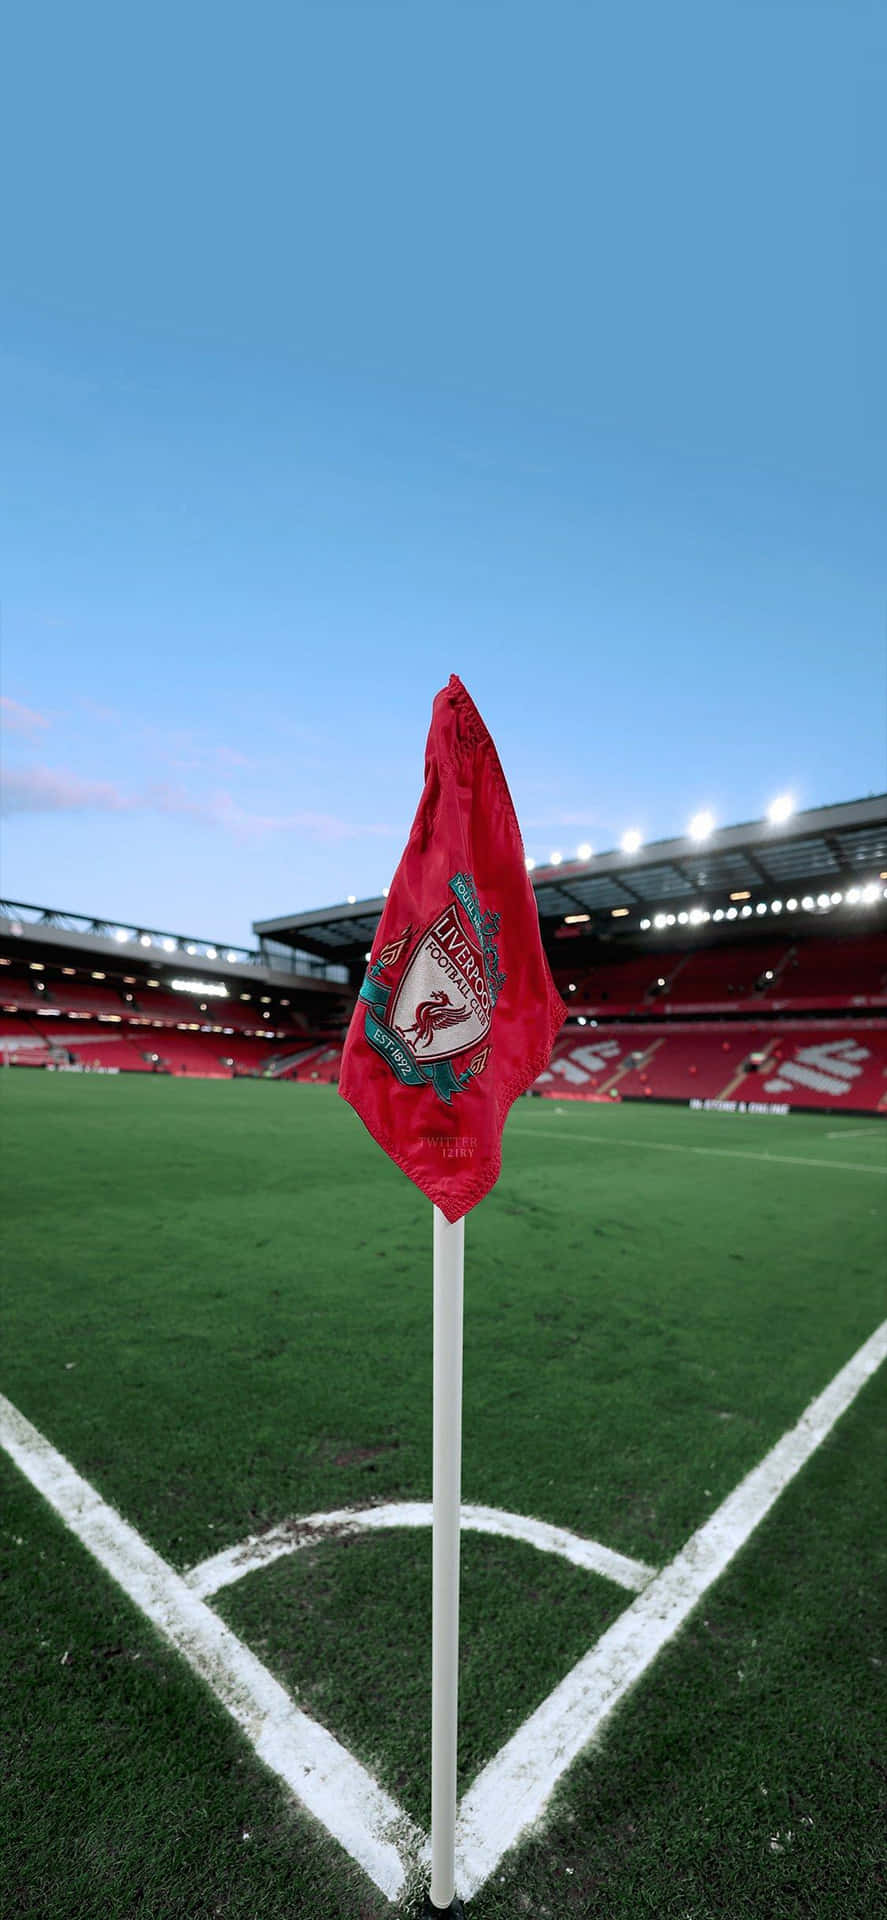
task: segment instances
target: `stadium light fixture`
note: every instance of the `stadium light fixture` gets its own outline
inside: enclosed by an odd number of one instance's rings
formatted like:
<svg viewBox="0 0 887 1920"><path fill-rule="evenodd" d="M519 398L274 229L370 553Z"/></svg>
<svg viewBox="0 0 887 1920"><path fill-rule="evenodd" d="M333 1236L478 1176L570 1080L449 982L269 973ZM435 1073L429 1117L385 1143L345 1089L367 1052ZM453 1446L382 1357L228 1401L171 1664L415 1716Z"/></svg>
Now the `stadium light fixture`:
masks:
<svg viewBox="0 0 887 1920"><path fill-rule="evenodd" d="M708 810L701 810L692 817L688 827L689 836L696 842L701 842L708 838L714 829L715 823L713 814Z"/></svg>
<svg viewBox="0 0 887 1920"><path fill-rule="evenodd" d="M352 895L348 895L346 898L347 904L356 904L356 896Z"/></svg>
<svg viewBox="0 0 887 1920"><path fill-rule="evenodd" d="M735 890L730 893L729 897L732 902L738 902L750 899L750 890L745 889L743 890Z"/></svg>
<svg viewBox="0 0 887 1920"><path fill-rule="evenodd" d="M627 854L632 854L638 851L642 844L642 835L638 829L630 829L623 834L620 844L623 852Z"/></svg>
<svg viewBox="0 0 887 1920"><path fill-rule="evenodd" d="M586 923L590 921L591 917L590 913L584 912L565 916L563 924L568 925Z"/></svg>
<svg viewBox="0 0 887 1920"><path fill-rule="evenodd" d="M623 907L616 907L611 910L611 917L625 917L629 914L630 910L628 907L621 906Z"/></svg>
<svg viewBox="0 0 887 1920"><path fill-rule="evenodd" d="M788 911L793 912L797 910L798 906L798 900L794 896L788 899L786 905Z"/></svg>
<svg viewBox="0 0 887 1920"><path fill-rule="evenodd" d="M195 956L197 952L197 947L193 944L188 944L186 947L186 951L189 956Z"/></svg>
<svg viewBox="0 0 887 1920"><path fill-rule="evenodd" d="M577 849L577 857L581 860L589 860L592 856L592 848L590 844L586 842L579 845Z"/></svg>
<svg viewBox="0 0 887 1920"><path fill-rule="evenodd" d="M783 904L781 900L775 900L770 903L770 911L777 914L781 913Z"/></svg>
<svg viewBox="0 0 887 1920"><path fill-rule="evenodd" d="M734 921L738 914L738 909L734 906L732 906L726 910L726 918L729 920Z"/></svg>
<svg viewBox="0 0 887 1920"><path fill-rule="evenodd" d="M531 872L535 870L536 862L534 858L528 856L525 860L525 865L527 872Z"/></svg>
<svg viewBox="0 0 887 1920"><path fill-rule="evenodd" d="M556 866L562 863L563 856L560 850L551 852L549 864L553 866Z"/></svg>
<svg viewBox="0 0 887 1920"><path fill-rule="evenodd" d="M715 922L721 922L724 918L724 910L719 908L714 911L713 918Z"/></svg>
<svg viewBox="0 0 887 1920"><path fill-rule="evenodd" d="M670 927L675 925L676 916L672 913L666 915L666 925Z"/></svg>
<svg viewBox="0 0 887 1920"><path fill-rule="evenodd" d="M218 957L217 950L213 947L206 947L206 957L214 960Z"/></svg>
<svg viewBox="0 0 887 1920"><path fill-rule="evenodd" d="M229 950L226 955L226 958L229 963L235 963L237 956L234 950Z"/></svg>
<svg viewBox="0 0 887 1920"><path fill-rule="evenodd" d="M223 982L206 982L184 979L173 979L170 983L172 989L181 992L195 994L203 993L216 997L228 997L228 990Z"/></svg>
<svg viewBox="0 0 887 1920"><path fill-rule="evenodd" d="M650 929L651 925L651 922L649 918L643 918L640 922L640 929L645 931Z"/></svg>
<svg viewBox="0 0 887 1920"><path fill-rule="evenodd" d="M389 886L386 885L382 890L382 896L387 898L389 893Z"/></svg>
<svg viewBox="0 0 887 1920"><path fill-rule="evenodd" d="M41 971L45 970L44 963L34 962L29 963L30 970Z"/></svg>
<svg viewBox="0 0 887 1920"><path fill-rule="evenodd" d="M584 1016L578 1016L578 1024L583 1025L583 1026L587 1024L587 1018Z"/></svg>
<svg viewBox="0 0 887 1920"><path fill-rule="evenodd" d="M176 944L175 940L169 937L165 937L161 943L163 950L167 952L174 952L176 948Z"/></svg>
<svg viewBox="0 0 887 1920"><path fill-rule="evenodd" d="M758 916L764 915L768 911L767 904L763 902L759 902L756 906L755 911Z"/></svg>
<svg viewBox="0 0 887 1920"><path fill-rule="evenodd" d="M801 906L804 911L813 911L815 903L813 897L809 894L802 897Z"/></svg>
<svg viewBox="0 0 887 1920"><path fill-rule="evenodd" d="M837 890L832 893L831 898L831 903L833 906L841 904L843 900L843 896L841 891Z"/></svg>
<svg viewBox="0 0 887 1920"><path fill-rule="evenodd" d="M700 924L705 920L706 916L705 910L699 908L695 908L691 910L689 917L691 924L696 925Z"/></svg>
<svg viewBox="0 0 887 1920"><path fill-rule="evenodd" d="M687 924L688 922L689 916L686 910L683 910L678 913L677 920L678 918L678 924Z"/></svg>
<svg viewBox="0 0 887 1920"><path fill-rule="evenodd" d="M667 918L664 913L660 913L654 916L654 927L658 930L662 930L667 925Z"/></svg>
<svg viewBox="0 0 887 1920"><path fill-rule="evenodd" d="M776 797L771 803L768 809L767 815L769 822L773 825L783 824L795 811L794 800L792 794L786 793Z"/></svg>
<svg viewBox="0 0 887 1920"><path fill-rule="evenodd" d="M848 889L846 897L847 903L856 905L859 901L860 897L860 889L855 886Z"/></svg>
<svg viewBox="0 0 887 1920"><path fill-rule="evenodd" d="M753 911L750 904L746 903L741 909L740 916L744 918L751 917Z"/></svg>
<svg viewBox="0 0 887 1920"><path fill-rule="evenodd" d="M577 989L576 983L568 983L568 992L575 992Z"/></svg>
<svg viewBox="0 0 887 1920"><path fill-rule="evenodd" d="M151 940L149 935L142 933L139 937L139 943L144 947L149 947L151 944Z"/></svg>
<svg viewBox="0 0 887 1920"><path fill-rule="evenodd" d="M129 937L128 931L123 928L117 928L114 934L114 938L119 944L127 941Z"/></svg>
<svg viewBox="0 0 887 1920"><path fill-rule="evenodd" d="M868 905L873 904L878 898L879 890L876 883L870 882L863 887L861 897L862 903Z"/></svg>
<svg viewBox="0 0 887 1920"><path fill-rule="evenodd" d="M106 977L105 972L92 972L91 978L96 981L104 981Z"/></svg>
<svg viewBox="0 0 887 1920"><path fill-rule="evenodd" d="M830 906L831 902L829 894L822 892L817 897L817 905L821 908L826 908Z"/></svg>

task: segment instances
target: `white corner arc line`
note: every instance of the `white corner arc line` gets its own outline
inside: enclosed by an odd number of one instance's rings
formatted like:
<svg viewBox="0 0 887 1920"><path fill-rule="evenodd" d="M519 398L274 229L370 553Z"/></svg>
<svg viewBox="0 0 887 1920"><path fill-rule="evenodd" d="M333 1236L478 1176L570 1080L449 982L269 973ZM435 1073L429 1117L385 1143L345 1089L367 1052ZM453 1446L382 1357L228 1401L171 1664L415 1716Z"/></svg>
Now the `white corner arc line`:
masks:
<svg viewBox="0 0 887 1920"><path fill-rule="evenodd" d="M357 1509L340 1509L287 1522L222 1551L191 1568L184 1577L191 1590L204 1598L285 1556L327 1538L400 1528L432 1527L433 1508L431 1502L402 1502ZM600 1575L629 1590L640 1591L655 1577L656 1569L551 1523L485 1506L462 1505L461 1530L514 1539L560 1557L583 1570Z"/></svg>
<svg viewBox="0 0 887 1920"><path fill-rule="evenodd" d="M281 1686L208 1607L5 1398L0 1394L0 1445L141 1610L202 1677L247 1735L259 1756L322 1823L392 1902L403 1891L415 1862L428 1859L429 1842L371 1776L332 1736L295 1706ZM473 1782L457 1811L457 1866L459 1890L465 1898L476 1892L506 1853L543 1814L556 1784L716 1580L887 1355L886 1320L662 1572L658 1573Z"/></svg>
<svg viewBox="0 0 887 1920"><path fill-rule="evenodd" d="M457 1822L457 1883L464 1898L471 1897L489 1876L505 1852L540 1818L559 1779L681 1626L706 1590L714 1583L887 1355L886 1320L757 1466L742 1481L671 1562L626 1609L474 1781L460 1804Z"/></svg>
<svg viewBox="0 0 887 1920"><path fill-rule="evenodd" d="M693 1154L709 1157L726 1157L757 1161L772 1165L794 1165L826 1170L848 1170L887 1178L887 1166L875 1166L824 1158L806 1157L749 1150L700 1146L690 1144L654 1141L621 1135L592 1135L547 1126L543 1137L536 1128L517 1124L508 1129L514 1133L523 1133L536 1139L549 1137L555 1133L578 1144L622 1146L629 1145L652 1151Z"/></svg>
<svg viewBox="0 0 887 1920"><path fill-rule="evenodd" d="M141 1611L202 1678L245 1733L260 1759L274 1772L347 1851L391 1901L404 1890L408 1862L416 1857L423 1837L403 1810L336 1739L295 1705L283 1687L198 1596L96 1492L4 1396L0 1395L0 1442L22 1472Z"/></svg>

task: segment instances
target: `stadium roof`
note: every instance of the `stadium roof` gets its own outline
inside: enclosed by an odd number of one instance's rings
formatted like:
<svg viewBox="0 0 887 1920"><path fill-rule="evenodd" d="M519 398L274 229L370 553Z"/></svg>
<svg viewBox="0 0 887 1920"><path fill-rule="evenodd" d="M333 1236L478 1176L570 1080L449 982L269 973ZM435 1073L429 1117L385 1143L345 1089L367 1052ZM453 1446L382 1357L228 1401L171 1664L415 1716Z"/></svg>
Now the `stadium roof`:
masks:
<svg viewBox="0 0 887 1920"><path fill-rule="evenodd" d="M824 912L823 889L842 893L855 883L869 884L887 877L887 793L862 800L800 812L777 826L766 820L713 830L702 844L688 836L643 845L632 855L620 850L534 869L531 877L544 934L574 917L588 930L630 935L659 913L681 910L728 908L731 895L744 894L754 906L777 897L785 910L787 894L811 892L813 910ZM331 960L354 963L369 949L386 899L382 896L255 922L252 929L262 943L298 949Z"/></svg>

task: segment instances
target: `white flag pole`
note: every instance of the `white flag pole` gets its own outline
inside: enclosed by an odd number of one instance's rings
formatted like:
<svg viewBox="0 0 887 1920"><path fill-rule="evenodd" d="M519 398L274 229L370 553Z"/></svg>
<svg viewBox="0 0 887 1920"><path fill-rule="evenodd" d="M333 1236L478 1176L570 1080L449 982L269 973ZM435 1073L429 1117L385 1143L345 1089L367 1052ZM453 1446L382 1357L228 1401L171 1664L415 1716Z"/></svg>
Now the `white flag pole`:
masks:
<svg viewBox="0 0 887 1920"><path fill-rule="evenodd" d="M426 1912L459 1916L463 1909L455 1897L455 1853L461 1465L462 1340L464 1253L464 1217L453 1225L435 1205L433 1237L433 1526L431 1850L431 1890Z"/></svg>

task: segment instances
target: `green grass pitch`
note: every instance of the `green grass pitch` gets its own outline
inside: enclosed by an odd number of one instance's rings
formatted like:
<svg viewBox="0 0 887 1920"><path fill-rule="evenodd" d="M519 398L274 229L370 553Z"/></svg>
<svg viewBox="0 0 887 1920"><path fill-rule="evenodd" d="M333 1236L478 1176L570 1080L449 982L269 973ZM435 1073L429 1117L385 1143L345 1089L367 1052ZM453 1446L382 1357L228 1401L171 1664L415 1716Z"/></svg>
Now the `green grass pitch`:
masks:
<svg viewBox="0 0 887 1920"><path fill-rule="evenodd" d="M0 1390L176 1570L288 1518L350 1505L431 1498L431 1210L330 1089L245 1081L215 1083L8 1072L0 1074L4 1145ZM875 1121L739 1116L523 1100L512 1110L499 1185L466 1222L463 1499L546 1520L663 1567L884 1318L885 1128ZM591 1920L868 1920L884 1901L884 1451L885 1371L872 1380L554 1796L549 1815L470 1901L472 1920L518 1915ZM2 1764L0 1910L55 1919L379 1920L394 1909L262 1765L229 1716L0 1453ZM419 1529L320 1544L228 1587L211 1603L305 1708L343 1741L422 1825L429 1819L430 1535ZM632 1597L525 1544L473 1534L463 1537L460 1791Z"/></svg>

